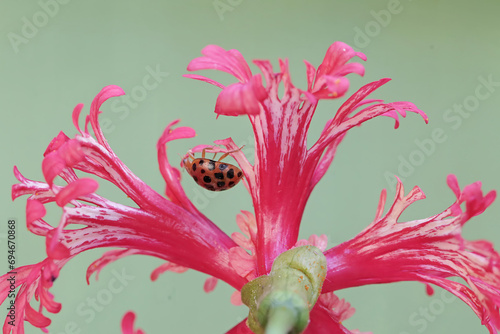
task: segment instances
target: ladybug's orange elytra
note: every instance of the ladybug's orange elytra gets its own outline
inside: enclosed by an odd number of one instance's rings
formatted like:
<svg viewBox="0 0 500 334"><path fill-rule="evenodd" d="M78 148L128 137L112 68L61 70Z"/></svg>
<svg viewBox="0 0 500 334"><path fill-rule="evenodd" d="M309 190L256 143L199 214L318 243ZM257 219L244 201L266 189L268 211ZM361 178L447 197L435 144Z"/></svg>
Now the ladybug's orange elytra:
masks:
<svg viewBox="0 0 500 334"><path fill-rule="evenodd" d="M243 172L237 167L231 164L225 163L220 161L232 153L239 150L224 153L217 161L205 158L205 153L206 149L202 149L202 158L195 158L191 153L183 159L183 166L196 183L207 190L214 191L223 191L234 187L243 177ZM214 160L217 153L216 153L213 158Z"/></svg>

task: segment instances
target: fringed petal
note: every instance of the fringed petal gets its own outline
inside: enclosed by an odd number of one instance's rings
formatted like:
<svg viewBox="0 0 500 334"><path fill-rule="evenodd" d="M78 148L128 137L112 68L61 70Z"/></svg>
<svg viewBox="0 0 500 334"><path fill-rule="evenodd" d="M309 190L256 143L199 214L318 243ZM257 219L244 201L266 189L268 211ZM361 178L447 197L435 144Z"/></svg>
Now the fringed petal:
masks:
<svg viewBox="0 0 500 334"><path fill-rule="evenodd" d="M15 287L19 287L15 301L15 316L11 317L7 316L4 323L3 330L3 334L24 334L24 320L28 321L34 326L40 328L46 332L45 327L49 326L51 321L43 313L44 309L52 313L58 313L61 309L61 304L54 301L52 294L48 291L52 286L54 280L59 276L59 268L66 262L60 262L56 263L49 259L46 259L36 264L16 268L15 281ZM13 274L8 273L0 277L0 302L4 302L10 292ZM40 304L38 312L29 303L33 295L38 296Z"/></svg>
<svg viewBox="0 0 500 334"><path fill-rule="evenodd" d="M353 127L358 126L370 119L380 116L388 116L394 118L396 122L395 128L399 127L399 114L405 118L405 110L407 110L421 115L426 123L429 122L426 114L416 107L413 103L407 102L397 102L385 104L379 103L365 108L349 117L358 107L367 103L363 100L366 96L382 85L388 82L391 79L383 79L366 85L359 90L342 105L333 119L323 131L318 140L309 151L309 157L316 159L326 148L329 145L340 136ZM369 100L370 103L378 100Z"/></svg>
<svg viewBox="0 0 500 334"><path fill-rule="evenodd" d="M97 95L91 106L90 117L86 117L86 126L83 132L78 127L78 115L82 109L80 104L73 111L73 120L79 134L71 140L62 132L51 142L43 160L42 170L47 183L28 180L14 167L14 174L20 182L12 187L12 197L16 198L22 195L30 195L27 205L27 227L35 233L46 237L47 259L36 266L25 268L30 273L23 281L17 280L21 286L16 305L19 309L19 315L16 319L15 332L22 331L25 318L38 326L46 326L49 322L41 314L43 308L50 312L59 312L61 305L55 302L48 290L58 275L60 269L69 259L86 250L105 247L117 247L123 250L109 252L90 266L87 272L87 281L94 271L98 273L107 264L121 257L133 254L154 256L169 262L168 269L165 264L152 275L154 276L167 269L179 272L192 268L225 281L236 289L240 289L247 281L236 273L229 263L229 249L236 247L235 243L211 221L194 209L188 199L181 205L177 191L177 200L169 201L149 187L129 170L114 153L108 145L99 127L98 117L102 103L110 97L124 94L120 87L108 85ZM166 155L165 144L171 140L194 136L194 130L187 128L168 128L159 142L159 152L161 167L171 188L166 192L172 199L175 192L172 186L179 182L179 173L168 169ZM75 169L101 178L114 184L136 203L136 208L113 202L96 194L98 182L92 178L80 178ZM47 224L43 219L46 212L44 205L53 202L63 208L63 213L57 227ZM39 298L41 305L39 314L25 305L34 297ZM60 175L67 186L54 185L54 179ZM92 126L97 140L92 137L88 131L89 121ZM12 327L6 322L4 332L12 331ZM1 287L0 295L6 295L5 287ZM194 210L185 210L191 206ZM176 125L175 120L170 126Z"/></svg>
<svg viewBox="0 0 500 334"><path fill-rule="evenodd" d="M236 232L232 234L232 238L239 247L231 248L229 252L229 260L231 265L240 276L250 280L255 279L257 270L256 257L256 248L257 226L255 218L253 214L247 211L242 210L242 214L237 215L236 222L243 234ZM251 251L250 255L246 250Z"/></svg>
<svg viewBox="0 0 500 334"><path fill-rule="evenodd" d="M406 208L416 201L426 197L417 186L405 195L403 186L399 179L394 203L382 218L381 207L385 202L385 193L382 194L375 221L353 239L325 252L328 264L328 273L323 288L324 292L361 285L405 281L416 281L439 286L453 293L471 307L491 333L499 330L500 318L499 308L500 294L500 256L494 249L491 243L484 241L466 241L461 235L461 228L469 219L483 212L492 202L496 194L493 190L484 196L479 182L474 183L461 190L454 176L448 176L448 184L457 197L456 202L443 212L425 219L406 222L398 222L399 217ZM450 276L463 279L467 285L449 280ZM457 211L456 206L465 202L465 212ZM356 270L362 266L364 271Z"/></svg>

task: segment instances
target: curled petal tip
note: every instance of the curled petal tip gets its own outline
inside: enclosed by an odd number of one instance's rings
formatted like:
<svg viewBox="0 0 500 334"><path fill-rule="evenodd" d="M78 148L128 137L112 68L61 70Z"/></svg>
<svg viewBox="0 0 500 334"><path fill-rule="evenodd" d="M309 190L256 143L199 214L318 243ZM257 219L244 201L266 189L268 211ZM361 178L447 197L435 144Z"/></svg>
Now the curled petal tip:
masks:
<svg viewBox="0 0 500 334"><path fill-rule="evenodd" d="M46 212L45 206L39 201L37 200L32 200L28 199L27 201L26 210L26 218L27 224L30 224L36 220L43 218L45 216Z"/></svg>
<svg viewBox="0 0 500 334"><path fill-rule="evenodd" d="M128 311L124 316L122 319L121 326L122 330L122 334L145 334L143 330L140 329L134 330L134 326L136 317L135 313L132 311Z"/></svg>
<svg viewBox="0 0 500 334"><path fill-rule="evenodd" d="M220 93L217 99L215 111L218 115L234 116L243 115L255 115L260 113L260 102L266 98L267 92L261 83L260 76L256 75L256 79L246 83L235 83L228 86Z"/></svg>
<svg viewBox="0 0 500 334"><path fill-rule="evenodd" d="M97 181L93 179L87 178L81 178L69 184L60 191L56 196L56 202L58 206L63 207L72 200L76 199L82 196L90 194L96 191L99 185Z"/></svg>
<svg viewBox="0 0 500 334"><path fill-rule="evenodd" d="M57 150L65 143L71 139L65 134L65 133L61 131L49 144L46 150L43 155L44 157L46 156L52 152Z"/></svg>

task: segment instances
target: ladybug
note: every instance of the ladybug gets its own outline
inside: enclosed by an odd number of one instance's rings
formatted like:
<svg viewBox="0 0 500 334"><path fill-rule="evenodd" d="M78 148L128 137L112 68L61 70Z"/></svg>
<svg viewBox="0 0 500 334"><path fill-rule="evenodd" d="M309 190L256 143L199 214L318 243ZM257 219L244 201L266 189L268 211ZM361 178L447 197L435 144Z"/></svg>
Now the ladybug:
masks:
<svg viewBox="0 0 500 334"><path fill-rule="evenodd" d="M243 177L242 171L237 167L231 164L221 162L221 160L228 156L231 153L236 151L228 152L222 155L217 161L205 158L205 149L202 149L202 158L195 158L190 152L182 161L182 165L197 184L206 189L212 191L222 191L227 190L235 186ZM214 158L215 159L217 153L215 153Z"/></svg>

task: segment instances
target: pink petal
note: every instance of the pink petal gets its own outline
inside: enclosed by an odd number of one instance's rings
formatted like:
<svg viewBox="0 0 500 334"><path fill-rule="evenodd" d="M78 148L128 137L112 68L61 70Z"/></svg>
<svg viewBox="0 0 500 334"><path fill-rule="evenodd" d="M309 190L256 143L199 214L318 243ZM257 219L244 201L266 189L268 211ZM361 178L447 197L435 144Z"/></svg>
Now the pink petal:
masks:
<svg viewBox="0 0 500 334"><path fill-rule="evenodd" d="M168 159L166 148L167 150L166 144L174 140L186 138L191 138L196 136L195 130L189 127L180 127L173 129L171 128L180 121L176 120L167 125L162 135L157 142L158 162L160 171L166 183L166 192L169 199L176 204L181 206L187 210L196 214L201 215L188 198L181 185L180 178L180 171L171 165Z"/></svg>
<svg viewBox="0 0 500 334"><path fill-rule="evenodd" d="M227 332L225 333L228 334L254 334L248 327L246 323L248 319L244 319L234 327Z"/></svg>
<svg viewBox="0 0 500 334"><path fill-rule="evenodd" d="M87 178L81 178L69 184L60 191L56 196L56 202L58 206L62 207L71 201L78 198L92 193L96 191L99 186L98 182L93 179Z"/></svg>
<svg viewBox="0 0 500 334"><path fill-rule="evenodd" d="M307 239L309 240L301 239L303 240L298 240L294 247L296 247L308 245L311 245L316 247L323 251L325 250L327 246L328 240L327 236L324 234L318 237L318 236L313 234Z"/></svg>
<svg viewBox="0 0 500 334"><path fill-rule="evenodd" d="M216 81L200 75L190 74L184 74L183 77L184 77L201 81L206 82L210 84L214 85L222 89L223 89L227 86L225 86L220 83Z"/></svg>
<svg viewBox="0 0 500 334"><path fill-rule="evenodd" d="M365 61L366 61L366 57L363 53L359 52L355 52L350 46L342 42L334 42L328 49L322 63L318 68L318 75L322 75L329 74L335 71L340 69L347 61L356 56Z"/></svg>
<svg viewBox="0 0 500 334"><path fill-rule="evenodd" d="M189 268L175 264L170 262L166 262L155 269L151 274L150 278L152 281L156 281L160 275L167 271L170 271L178 273L182 273L186 272Z"/></svg>
<svg viewBox="0 0 500 334"><path fill-rule="evenodd" d="M344 102L337 112L333 121L337 124L344 120L355 108L359 107L360 103L370 94L377 89L391 80L390 78L384 78L377 81L368 84L362 87L355 93ZM368 101L373 101L372 99Z"/></svg>
<svg viewBox="0 0 500 334"><path fill-rule="evenodd" d="M426 294L430 296L432 296L434 294L434 290L432 286L429 284L427 283L425 284L426 288Z"/></svg>
<svg viewBox="0 0 500 334"><path fill-rule="evenodd" d="M44 328L50 325L51 324L51 320L39 312L35 311L31 306L28 302L26 305L25 312L26 320L32 325L39 328Z"/></svg>
<svg viewBox="0 0 500 334"><path fill-rule="evenodd" d="M397 127L399 123L398 117L398 113L405 115L404 110L412 111L421 115L427 123L427 116L413 104L408 102L397 102L385 104L376 104L365 108L358 112L353 117L348 117L355 109L364 104L363 99L370 93L391 79L382 79L376 82L373 82L363 87L346 101L339 109L333 120L323 132L318 140L308 152L312 157L316 157L321 154L330 143L348 130L363 123L368 120L378 116L389 116L395 118ZM375 100L369 100L370 103Z"/></svg>
<svg viewBox="0 0 500 334"><path fill-rule="evenodd" d="M346 78L342 76L325 76L325 80L328 90L333 97L339 97L344 95L347 91L349 87L349 80Z"/></svg>
<svg viewBox="0 0 500 334"><path fill-rule="evenodd" d="M47 148L43 155L44 157L48 155L50 153L54 151L56 151L65 143L70 139L65 133L61 131L50 143Z"/></svg>
<svg viewBox="0 0 500 334"><path fill-rule="evenodd" d="M59 175L63 170L66 166L64 161L59 155L56 150L45 156L45 157L42 163L42 171L45 179L48 184L52 187L54 178Z"/></svg>
<svg viewBox="0 0 500 334"><path fill-rule="evenodd" d="M52 230L50 234L49 232L46 238L46 248L47 254L50 259L57 260L62 260L67 259L70 255L70 251L65 245L60 242L60 236L62 233L63 224L60 224L58 228Z"/></svg>
<svg viewBox="0 0 500 334"><path fill-rule="evenodd" d="M124 257L141 253L136 250L128 249L120 249L118 250L111 250L106 252L98 259L91 263L87 269L86 274L86 278L87 284L90 284L90 278L95 271L96 275L96 281L98 280L100 271L107 265Z"/></svg>
<svg viewBox="0 0 500 334"><path fill-rule="evenodd" d="M187 67L188 71L192 71L210 69L218 70L229 73L237 78L241 82L245 82L249 81L252 75L247 63L239 51L235 50L229 50L227 51L220 47L215 45L208 45L201 52L204 56L192 60Z"/></svg>
<svg viewBox="0 0 500 334"><path fill-rule="evenodd" d="M337 149L338 145L344 140L345 135L341 135L335 140L330 143L326 148L316 167L312 177L311 183L308 191L310 194L316 185L322 178L325 175L334 159ZM332 120L326 124L325 129L327 129L329 124Z"/></svg>
<svg viewBox="0 0 500 334"><path fill-rule="evenodd" d="M254 258L243 249L239 247L234 247L229 250L229 260L230 264L236 272L236 273L242 277L252 277L249 280L254 278L255 274L254 275L255 267L255 262Z"/></svg>
<svg viewBox="0 0 500 334"><path fill-rule="evenodd" d="M48 235L46 234L54 228L41 219L45 216L46 212L45 206L39 201L32 199L28 199L26 207L26 222L28 230L37 235L44 236Z"/></svg>
<svg viewBox="0 0 500 334"><path fill-rule="evenodd" d="M481 213L491 204L492 196L483 196L479 181L464 188L460 193L455 177L448 177L448 182L458 198L455 204L466 202L467 210L452 218L452 206L443 212L425 219L406 222L398 222L403 211L412 203L425 197L417 186L406 195L399 179L394 203L384 216L375 221L353 239L325 252L328 264L327 278L323 287L323 292L367 284L376 284L403 281L416 281L439 286L454 294L470 306L491 332L500 322L497 300L500 300L500 294L492 291L500 291L500 255L494 249L491 243L480 241L470 242L461 237L462 225L472 217ZM448 279L451 277L462 279L468 286ZM362 266L363 271L355 270Z"/></svg>
<svg viewBox="0 0 500 334"><path fill-rule="evenodd" d="M80 103L74 108L72 116L73 122L73 123L75 127L82 136L83 134L83 133L80 128L78 122L80 113L84 106L82 103Z"/></svg>
<svg viewBox="0 0 500 334"><path fill-rule="evenodd" d="M361 59L366 60L366 56L359 52L354 52L352 48L346 44L341 42L336 42L329 47L322 64L318 68L316 75L316 81L311 89L309 80L312 76L308 73L308 91L314 94L317 99L334 98L342 96L347 90L350 82L344 77L352 72L360 75L364 75L364 66L358 63L348 63L346 62L355 56L359 56ZM333 88L337 85L337 79L343 78L342 84L337 88ZM328 78L337 78L333 80ZM328 87L328 91L324 89ZM310 71L309 66L307 71Z"/></svg>
<svg viewBox="0 0 500 334"><path fill-rule="evenodd" d="M456 175L452 174L449 174L447 177L447 183L450 188L456 196L457 198L458 200L459 198L461 193L460 189Z"/></svg>
<svg viewBox="0 0 500 334"><path fill-rule="evenodd" d="M305 60L304 61L304 62L306 66L306 74L308 85L307 89L309 92L312 88L314 81L316 73L316 69L312 64Z"/></svg>
<svg viewBox="0 0 500 334"><path fill-rule="evenodd" d="M124 316L122 319L121 325L122 333L125 334L146 334L140 329L134 330L134 325L136 316L134 312L130 311L128 311Z"/></svg>
<svg viewBox="0 0 500 334"><path fill-rule="evenodd" d="M267 94L266 90L262 85L260 75L255 75L249 82L243 83L234 83L224 88L218 96L215 109L215 113L228 116L251 115L260 114L260 103L266 98Z"/></svg>
<svg viewBox="0 0 500 334"><path fill-rule="evenodd" d="M310 313L310 321L306 329L302 334L333 334L331 333L340 334L354 334L342 325L340 320L336 316L332 314L330 310L320 302L317 302L313 308Z"/></svg>
<svg viewBox="0 0 500 334"><path fill-rule="evenodd" d="M226 147L226 151L224 153L231 151L234 153L230 153L230 156L235 159L239 167L245 175L245 178L248 182L251 185L255 184L255 175L253 166L250 164L245 155L240 149L234 142L231 138L228 138L220 140L216 140L213 142L217 145L222 145Z"/></svg>
<svg viewBox="0 0 500 334"><path fill-rule="evenodd" d="M109 152L111 149L108 144L103 134L99 124L98 117L100 113L100 108L105 101L110 98L120 96L126 94L121 87L113 85L111 85L103 88L96 96L92 102L90 109L90 115L89 119L96 138L99 144L103 145Z"/></svg>
<svg viewBox="0 0 500 334"><path fill-rule="evenodd" d="M355 309L349 303L343 299L338 298L333 292L328 292L330 293L321 294L317 302L320 303L327 309L331 316L331 317L339 320L340 323L350 318L355 313Z"/></svg>
<svg viewBox="0 0 500 334"><path fill-rule="evenodd" d="M75 140L66 140L66 135L60 133L51 143L45 153L44 159L42 163L42 171L47 182L51 187L55 178L55 177L61 174L66 167L71 167L83 160L84 156L79 143Z"/></svg>
<svg viewBox="0 0 500 334"><path fill-rule="evenodd" d="M218 280L218 279L212 276L205 280L204 286L203 288L206 293L212 292L215 288L217 284Z"/></svg>
<svg viewBox="0 0 500 334"><path fill-rule="evenodd" d="M35 221L44 217L46 213L46 211L45 207L40 201L36 200L27 200L26 207L26 221L28 225L32 224Z"/></svg>
<svg viewBox="0 0 500 334"><path fill-rule="evenodd" d="M239 306L243 305L243 303L241 299L241 292L237 290L235 291L234 291L230 298L230 300L231 304L235 306Z"/></svg>

